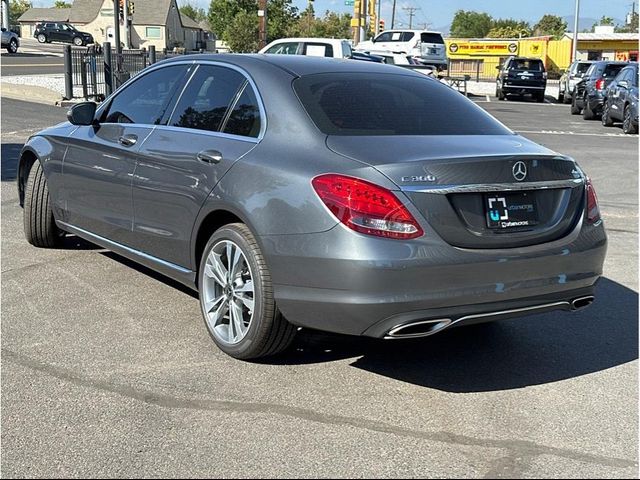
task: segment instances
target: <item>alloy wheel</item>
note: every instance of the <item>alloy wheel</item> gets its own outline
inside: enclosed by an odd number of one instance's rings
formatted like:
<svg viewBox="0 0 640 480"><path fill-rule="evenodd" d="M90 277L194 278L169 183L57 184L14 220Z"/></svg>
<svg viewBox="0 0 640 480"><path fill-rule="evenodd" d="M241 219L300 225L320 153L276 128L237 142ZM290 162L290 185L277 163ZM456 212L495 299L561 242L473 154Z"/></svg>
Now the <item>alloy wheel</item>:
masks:
<svg viewBox="0 0 640 480"><path fill-rule="evenodd" d="M245 255L238 245L229 240L222 240L214 245L208 254L204 270L203 285L203 303L207 325L211 333L220 341L229 345L239 344L246 335L253 319L255 294L253 277L249 264Z"/></svg>
<svg viewBox="0 0 640 480"><path fill-rule="evenodd" d="M43 34L39 34L37 38L38 42L41 43L45 43L46 41L46 36Z"/></svg>

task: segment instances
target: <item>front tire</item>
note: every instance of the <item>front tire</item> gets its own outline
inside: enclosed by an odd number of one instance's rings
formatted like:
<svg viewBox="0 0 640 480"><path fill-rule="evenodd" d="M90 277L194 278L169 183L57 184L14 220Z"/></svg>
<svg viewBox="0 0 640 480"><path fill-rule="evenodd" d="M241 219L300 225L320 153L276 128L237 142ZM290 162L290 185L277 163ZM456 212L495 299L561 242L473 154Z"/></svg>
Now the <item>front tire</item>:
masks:
<svg viewBox="0 0 640 480"><path fill-rule="evenodd" d="M47 38L45 34L39 34L37 37L38 42L41 43L45 43L47 42Z"/></svg>
<svg viewBox="0 0 640 480"><path fill-rule="evenodd" d="M41 165L39 161L35 161L30 171L25 189L25 193L23 217L23 221L25 236L28 242L36 247L49 248L55 247L60 244L64 234L56 225L51 206L51 201L45 176Z"/></svg>
<svg viewBox="0 0 640 480"><path fill-rule="evenodd" d="M18 49L18 43L15 39L11 39L7 48L7 52L11 54L13 54L17 53Z"/></svg>
<svg viewBox="0 0 640 480"><path fill-rule="evenodd" d="M83 39L80 37L74 37L73 40L73 44L76 46L83 46Z"/></svg>
<svg viewBox="0 0 640 480"><path fill-rule="evenodd" d="M291 344L297 329L284 319L275 305L271 278L261 251L253 235L246 225L239 223L223 226L213 234L205 247L200 263L198 281L201 307L207 329L214 342L223 352L237 359L249 360L276 354L284 350Z"/></svg>
<svg viewBox="0 0 640 480"><path fill-rule="evenodd" d="M631 106L627 104L624 109L623 126L623 132L626 134L634 134L638 133L638 126L634 125L631 113Z"/></svg>
<svg viewBox="0 0 640 480"><path fill-rule="evenodd" d="M610 127L613 126L614 122L613 121L610 117L610 107L607 100L606 102L606 99L603 105L603 109L601 119L602 125L606 127Z"/></svg>

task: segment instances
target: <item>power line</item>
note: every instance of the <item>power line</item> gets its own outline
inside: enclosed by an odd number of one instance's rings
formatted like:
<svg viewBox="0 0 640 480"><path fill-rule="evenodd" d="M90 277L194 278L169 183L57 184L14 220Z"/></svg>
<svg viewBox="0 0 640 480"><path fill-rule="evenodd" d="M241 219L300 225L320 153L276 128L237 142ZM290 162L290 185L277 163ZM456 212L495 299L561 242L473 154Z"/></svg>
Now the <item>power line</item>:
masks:
<svg viewBox="0 0 640 480"><path fill-rule="evenodd" d="M408 11L409 17L409 29L412 29L412 20L415 15L416 15L415 12L419 10L421 10L421 8L417 7L403 7L402 10Z"/></svg>

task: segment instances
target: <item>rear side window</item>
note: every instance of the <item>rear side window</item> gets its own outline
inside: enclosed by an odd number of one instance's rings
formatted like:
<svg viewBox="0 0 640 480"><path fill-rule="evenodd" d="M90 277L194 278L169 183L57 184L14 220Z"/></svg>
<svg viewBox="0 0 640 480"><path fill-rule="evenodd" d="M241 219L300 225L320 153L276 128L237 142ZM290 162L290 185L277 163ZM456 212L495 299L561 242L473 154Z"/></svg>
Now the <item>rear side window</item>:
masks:
<svg viewBox="0 0 640 480"><path fill-rule="evenodd" d="M172 126L210 131L219 131L227 110L239 91L245 80L244 76L238 72L229 68L206 65L202 65L198 69L186 87L169 122Z"/></svg>
<svg viewBox="0 0 640 480"><path fill-rule="evenodd" d="M432 33L421 33L421 42L425 43L436 44L444 44L443 38L440 34Z"/></svg>
<svg viewBox="0 0 640 480"><path fill-rule="evenodd" d="M610 64L606 65L602 74L603 79L604 78L612 78L616 76L625 66L624 64Z"/></svg>
<svg viewBox="0 0 640 480"><path fill-rule="evenodd" d="M577 65L576 72L579 73L583 73L587 71L591 65L592 64L586 63L578 63Z"/></svg>
<svg viewBox="0 0 640 480"><path fill-rule="evenodd" d="M409 75L370 73L326 73L304 76L294 81L294 89L314 123L324 134L347 136L422 135L493 135L512 134L509 130L479 107L459 93L435 80Z"/></svg>
<svg viewBox="0 0 640 480"><path fill-rule="evenodd" d="M333 49L332 45L321 43L305 43L303 49L304 47L303 55L311 56L328 57L333 57Z"/></svg>
<svg viewBox="0 0 640 480"><path fill-rule="evenodd" d="M101 120L106 123L129 123L153 125L159 124L165 112L166 107L174 94L178 84L182 79L187 70L186 66L177 65L161 68L147 74L136 80L119 93L117 95L106 109Z"/></svg>
<svg viewBox="0 0 640 480"><path fill-rule="evenodd" d="M258 137L261 126L260 112L255 94L250 85L246 83L242 94L230 113L223 130L226 133L251 137Z"/></svg>

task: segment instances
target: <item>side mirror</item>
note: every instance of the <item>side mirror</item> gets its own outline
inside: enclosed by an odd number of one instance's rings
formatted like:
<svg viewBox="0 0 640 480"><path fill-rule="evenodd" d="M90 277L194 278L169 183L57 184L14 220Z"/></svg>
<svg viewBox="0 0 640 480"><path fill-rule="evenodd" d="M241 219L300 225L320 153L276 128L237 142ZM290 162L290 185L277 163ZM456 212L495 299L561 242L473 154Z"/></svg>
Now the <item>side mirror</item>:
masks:
<svg viewBox="0 0 640 480"><path fill-rule="evenodd" d="M70 108L67 113L67 120L74 125L83 126L95 125L95 115L97 107L96 103L92 102L84 102L77 104Z"/></svg>

